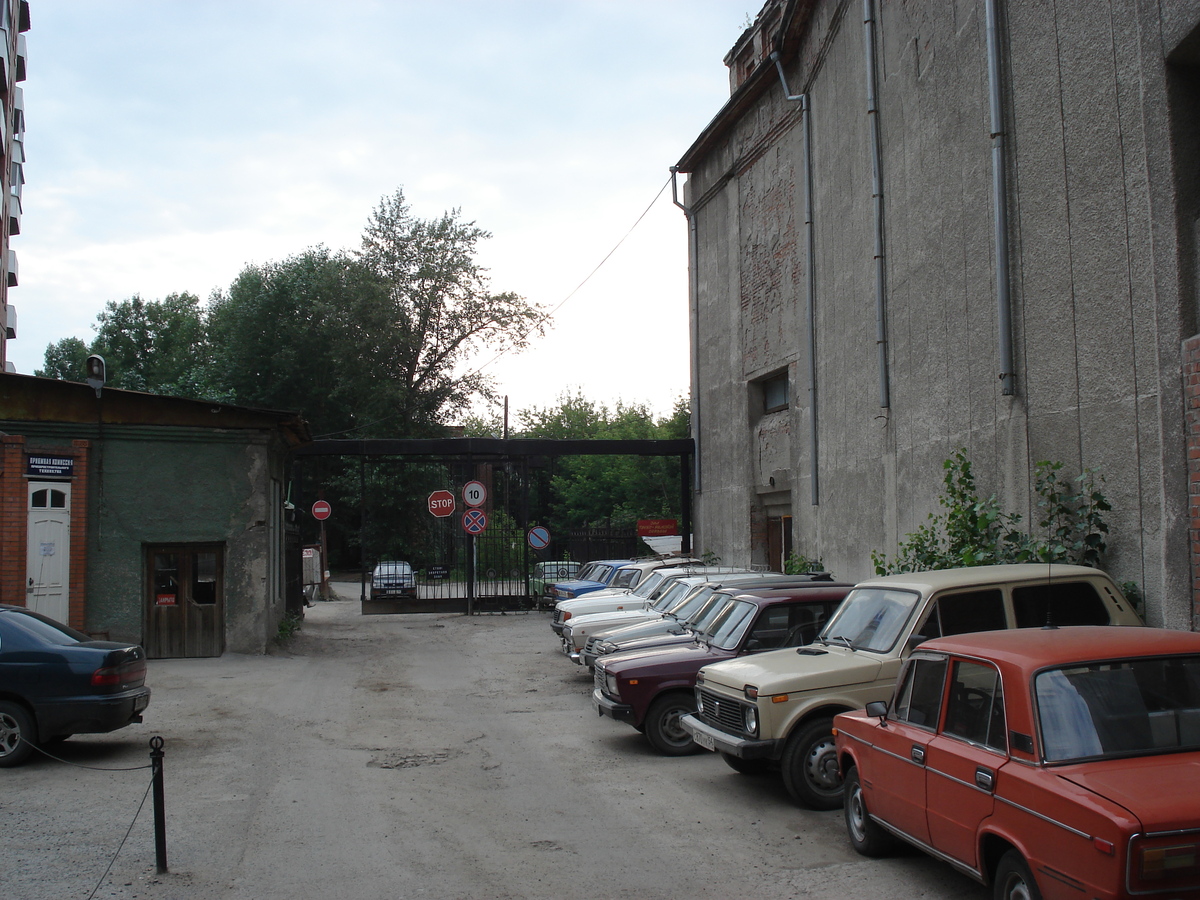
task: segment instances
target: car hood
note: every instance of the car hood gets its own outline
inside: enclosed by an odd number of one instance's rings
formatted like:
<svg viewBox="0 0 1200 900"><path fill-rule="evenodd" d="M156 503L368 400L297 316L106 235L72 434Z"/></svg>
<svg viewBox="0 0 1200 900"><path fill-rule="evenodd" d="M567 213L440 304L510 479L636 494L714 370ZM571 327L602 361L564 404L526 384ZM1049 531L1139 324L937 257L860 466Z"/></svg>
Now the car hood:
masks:
<svg viewBox="0 0 1200 900"><path fill-rule="evenodd" d="M648 649L691 645L695 643L694 635L690 632L685 632L677 634L660 631L656 634L651 634L631 639L620 640L618 652L643 651ZM727 658L731 654L726 653L721 658Z"/></svg>
<svg viewBox="0 0 1200 900"><path fill-rule="evenodd" d="M682 635L687 632L674 618L664 617L661 613L655 613L655 619L593 631L593 636L602 637L606 640L623 643L645 637L657 636L669 633ZM647 611L648 615L655 611Z"/></svg>
<svg viewBox="0 0 1200 900"><path fill-rule="evenodd" d="M602 657L604 671L609 673L629 675L634 672L647 673L651 672L674 675L694 673L707 664L730 659L732 652L716 649L693 641L687 644L625 651Z"/></svg>
<svg viewBox="0 0 1200 900"><path fill-rule="evenodd" d="M726 661L706 667L704 671L706 685L720 684L740 694L746 684L756 685L762 693L778 694L846 686L877 681L884 658L862 651L854 651L834 646L809 645L804 647L769 651Z"/></svg>
<svg viewBox="0 0 1200 900"><path fill-rule="evenodd" d="M635 609L616 610L605 612L599 612L583 615L574 615L566 624L572 629L572 633L577 634L585 633L594 634L596 630L628 623L644 621L651 616L656 614L647 612L644 608L639 607Z"/></svg>
<svg viewBox="0 0 1200 900"><path fill-rule="evenodd" d="M1186 791L1181 795L1181 786L1197 783L1200 779L1200 751L1136 758L1082 763L1054 769L1060 777L1124 807L1140 821L1145 832L1156 832L1200 827L1200 816L1193 801Z"/></svg>

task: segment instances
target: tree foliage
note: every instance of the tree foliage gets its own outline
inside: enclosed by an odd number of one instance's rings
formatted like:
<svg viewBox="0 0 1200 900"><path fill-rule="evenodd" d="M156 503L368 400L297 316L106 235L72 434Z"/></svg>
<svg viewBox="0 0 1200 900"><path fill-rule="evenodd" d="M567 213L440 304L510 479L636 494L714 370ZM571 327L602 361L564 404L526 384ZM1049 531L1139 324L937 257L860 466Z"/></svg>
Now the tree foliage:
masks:
<svg viewBox="0 0 1200 900"><path fill-rule="evenodd" d="M1061 475L1062 462L1041 461L1036 463L1034 488L1041 515L1035 530L1022 530L1020 514L1004 512L995 496L979 497L972 466L964 448L945 461L942 493L937 497L944 514L930 513L927 522L905 537L893 558L873 550L872 557L877 574L1023 562L1070 563L1099 567L1105 549L1109 528L1103 514L1112 508L1102 491L1103 478L1093 469L1086 469L1072 481Z"/></svg>

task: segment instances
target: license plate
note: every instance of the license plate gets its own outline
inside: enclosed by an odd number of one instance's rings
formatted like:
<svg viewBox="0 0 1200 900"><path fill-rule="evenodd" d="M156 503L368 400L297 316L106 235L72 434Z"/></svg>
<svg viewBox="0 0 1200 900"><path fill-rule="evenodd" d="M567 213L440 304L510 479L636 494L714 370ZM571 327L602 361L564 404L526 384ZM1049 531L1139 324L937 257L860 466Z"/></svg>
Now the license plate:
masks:
<svg viewBox="0 0 1200 900"><path fill-rule="evenodd" d="M697 732L692 735L695 743L699 746L707 750L716 752L715 740L712 736L702 732Z"/></svg>

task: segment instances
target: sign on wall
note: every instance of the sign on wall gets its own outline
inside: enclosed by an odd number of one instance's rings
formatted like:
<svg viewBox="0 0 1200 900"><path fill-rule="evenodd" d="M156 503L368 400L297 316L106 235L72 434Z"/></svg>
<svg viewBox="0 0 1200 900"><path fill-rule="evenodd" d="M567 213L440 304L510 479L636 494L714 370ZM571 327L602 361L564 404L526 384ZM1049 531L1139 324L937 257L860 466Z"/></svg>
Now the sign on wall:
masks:
<svg viewBox="0 0 1200 900"><path fill-rule="evenodd" d="M28 454L27 459L26 475L40 477L68 478L73 477L74 457L60 457Z"/></svg>

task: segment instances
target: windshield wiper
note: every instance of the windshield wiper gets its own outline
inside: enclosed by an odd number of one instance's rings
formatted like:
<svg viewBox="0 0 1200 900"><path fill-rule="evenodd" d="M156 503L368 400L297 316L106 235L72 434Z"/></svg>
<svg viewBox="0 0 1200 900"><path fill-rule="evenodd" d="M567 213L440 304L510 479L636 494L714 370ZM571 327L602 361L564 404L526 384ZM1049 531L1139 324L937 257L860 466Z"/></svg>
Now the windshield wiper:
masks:
<svg viewBox="0 0 1200 900"><path fill-rule="evenodd" d="M854 651L857 649L851 640L842 635L835 635L830 637L830 641L841 641L847 649ZM829 644L822 636L822 643Z"/></svg>

